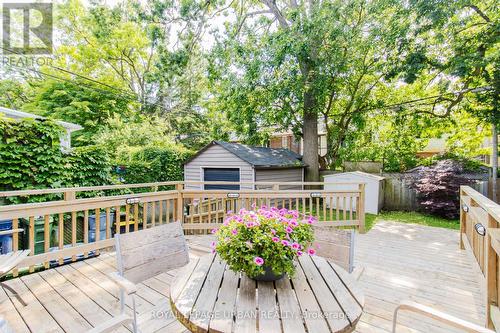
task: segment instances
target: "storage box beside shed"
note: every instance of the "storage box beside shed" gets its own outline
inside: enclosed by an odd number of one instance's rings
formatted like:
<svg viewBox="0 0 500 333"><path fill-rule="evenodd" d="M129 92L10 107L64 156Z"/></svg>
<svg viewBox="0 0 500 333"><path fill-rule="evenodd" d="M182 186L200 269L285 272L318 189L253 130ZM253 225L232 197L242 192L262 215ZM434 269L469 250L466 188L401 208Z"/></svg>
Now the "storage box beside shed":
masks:
<svg viewBox="0 0 500 333"><path fill-rule="evenodd" d="M378 214L382 208L384 203L384 177L378 175L357 171L353 172L348 172L332 174L324 176L324 182L333 184L325 184L325 190L358 190L358 183L365 183L365 213ZM339 184L341 183L355 183L353 184Z"/></svg>

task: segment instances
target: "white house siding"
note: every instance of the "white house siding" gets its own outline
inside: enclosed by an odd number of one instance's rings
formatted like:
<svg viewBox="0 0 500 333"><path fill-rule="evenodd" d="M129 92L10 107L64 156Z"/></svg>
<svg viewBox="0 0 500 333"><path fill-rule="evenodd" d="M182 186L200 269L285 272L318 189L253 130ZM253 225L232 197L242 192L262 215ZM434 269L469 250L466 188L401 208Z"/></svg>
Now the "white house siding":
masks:
<svg viewBox="0 0 500 333"><path fill-rule="evenodd" d="M184 181L203 181L203 168L240 168L240 182L253 182L254 171L252 166L248 163L242 160L219 145L212 145L188 163L184 165ZM201 185L186 185L186 188L191 189L201 189ZM252 189L251 184L246 184L241 186L241 189Z"/></svg>
<svg viewBox="0 0 500 333"><path fill-rule="evenodd" d="M272 182L276 183L281 182L303 182L303 168L291 168L289 169L257 169L255 178L257 182ZM300 186L280 186L280 189L300 189ZM261 189L264 187L260 187Z"/></svg>

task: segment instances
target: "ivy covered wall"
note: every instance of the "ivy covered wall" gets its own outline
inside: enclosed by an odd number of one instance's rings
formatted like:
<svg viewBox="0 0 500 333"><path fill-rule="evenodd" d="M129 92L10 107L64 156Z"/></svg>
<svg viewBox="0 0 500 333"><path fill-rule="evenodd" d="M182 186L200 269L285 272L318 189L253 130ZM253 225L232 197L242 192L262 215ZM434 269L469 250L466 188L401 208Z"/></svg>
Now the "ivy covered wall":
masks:
<svg viewBox="0 0 500 333"><path fill-rule="evenodd" d="M55 122L47 120L42 121L33 119L26 119L19 121L0 117L0 191L45 188L53 188L69 186L86 186L111 184L111 168L109 156L101 146L90 146L74 148L71 152L65 153L60 150L59 135L63 134L63 129ZM19 198L15 199L16 203L25 199L30 202L37 201L54 200L55 196L33 196L28 199Z"/></svg>

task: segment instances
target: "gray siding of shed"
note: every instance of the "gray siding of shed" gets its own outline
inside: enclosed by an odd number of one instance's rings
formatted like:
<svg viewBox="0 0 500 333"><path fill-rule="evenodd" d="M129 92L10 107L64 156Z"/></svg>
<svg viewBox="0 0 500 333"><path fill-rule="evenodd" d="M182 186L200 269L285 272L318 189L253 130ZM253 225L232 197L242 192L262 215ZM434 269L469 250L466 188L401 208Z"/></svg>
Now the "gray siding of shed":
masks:
<svg viewBox="0 0 500 333"><path fill-rule="evenodd" d="M203 168L240 168L240 182L254 182L254 169L250 164L231 153L225 149L218 145L213 145L189 162L184 165L184 181L203 181ZM186 185L186 188L191 189L201 189L201 185ZM248 185L242 185L240 189L252 189L252 187L249 183Z"/></svg>
<svg viewBox="0 0 500 333"><path fill-rule="evenodd" d="M257 169L255 178L257 182L303 182L303 168L290 168L288 169ZM281 186L280 189L300 189L300 186Z"/></svg>

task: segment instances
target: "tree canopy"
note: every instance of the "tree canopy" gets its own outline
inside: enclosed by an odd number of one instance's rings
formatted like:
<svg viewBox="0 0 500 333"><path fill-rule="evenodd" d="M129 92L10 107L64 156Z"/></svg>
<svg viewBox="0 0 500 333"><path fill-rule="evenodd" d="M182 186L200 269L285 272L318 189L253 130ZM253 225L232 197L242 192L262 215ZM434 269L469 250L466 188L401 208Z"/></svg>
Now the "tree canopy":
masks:
<svg viewBox="0 0 500 333"><path fill-rule="evenodd" d="M0 105L81 124L85 129L74 134L74 144L80 146L97 144L105 146L116 165L145 155L137 151L143 148L179 149L179 156L198 149L214 139L236 140L251 144L267 144L273 132L291 131L298 140L303 140L304 160L308 166L308 180L317 180L319 176L318 131L326 131L328 150L321 163L336 169L349 160L382 160L387 171L405 171L421 163L416 154L433 138L443 138L450 153L469 158L484 154L483 142L498 122L499 70L499 10L494 0L474 4L464 0L378 0L284 1L280 0L240 1L149 1L125 0L114 5L76 0L64 0L55 8L55 27L58 37L51 64L33 67L1 66Z"/></svg>

